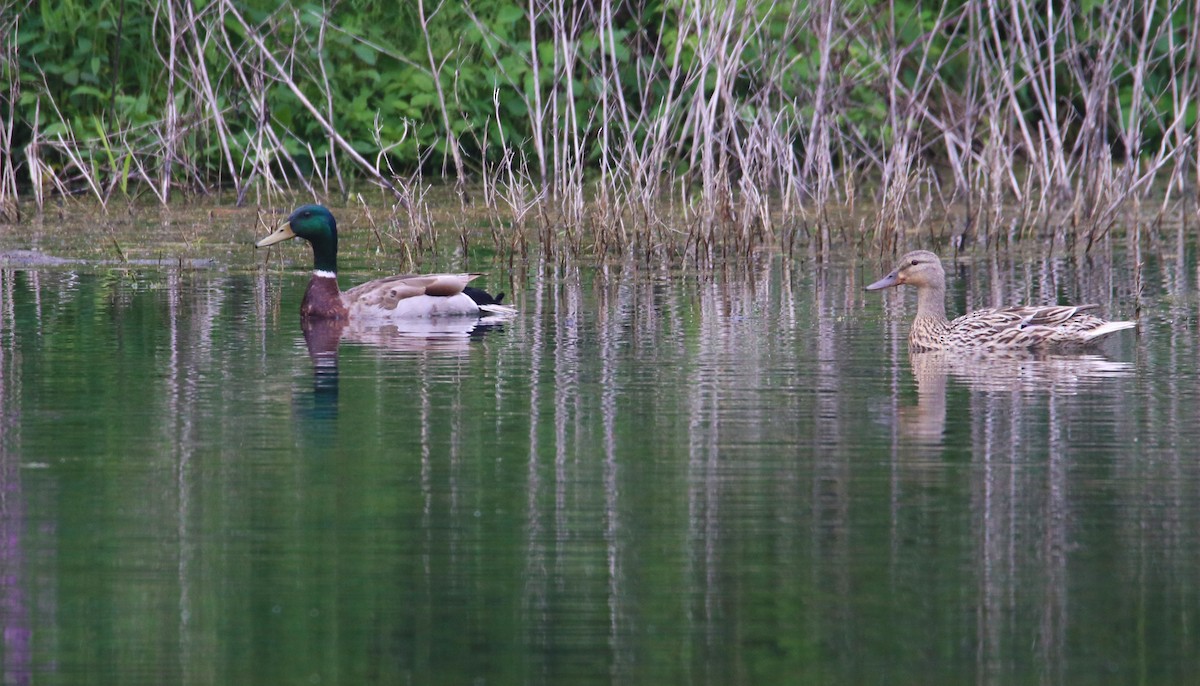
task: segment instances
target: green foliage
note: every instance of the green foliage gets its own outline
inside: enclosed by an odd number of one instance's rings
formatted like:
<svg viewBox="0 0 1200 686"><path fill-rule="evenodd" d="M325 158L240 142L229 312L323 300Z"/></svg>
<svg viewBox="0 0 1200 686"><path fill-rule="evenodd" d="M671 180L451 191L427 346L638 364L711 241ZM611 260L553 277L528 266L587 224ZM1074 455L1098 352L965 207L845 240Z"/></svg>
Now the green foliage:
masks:
<svg viewBox="0 0 1200 686"><path fill-rule="evenodd" d="M542 134L553 138L577 130L588 145L587 160L600 157L602 99L618 94L631 110L632 128L618 133L640 145L651 133L649 126L665 117L682 122L684 113L664 108L669 97L681 108L694 100L711 98L720 81L710 42L727 4L715 1L700 8L674 0L637 0L613 5L613 26L602 26L601 3L571 5L566 29L541 15L531 24L526 3L509 0L424 3L430 17L427 42L416 3L348 0L332 3L238 0L236 8L284 61L289 74L356 151L371 159L383 147L393 168L409 170L423 161L438 169L448 148L439 84L451 130L474 162L496 155L499 145L523 147L535 136L533 102L558 103L547 119L559 128ZM17 67L4 73L19 86L16 145L31 141L37 112L38 135L94 136L97 155L124 190L130 174L130 158L113 145L119 137L130 151L153 148L171 96L165 60L171 45L167 6L160 1L68 0L22 6L16 38ZM937 70L942 88L930 94L932 110L980 85L970 71L967 45L980 38L966 28L967 2L855 1L836 4L840 17L830 46L833 69L824 85L833 107L831 125L853 131L858 144L879 149L890 141L889 107L905 93L893 91L889 61L899 59L898 79L906 89L915 89L929 70ZM288 153L308 164L308 155L338 154L323 127L263 62L242 25L215 5L197 2L191 6L202 26L201 68L210 75L233 148L245 155L262 124L255 102L264 89L270 124L280 129ZM781 112L786 121L809 122L821 72L818 38L813 28L823 5L738 1L737 21L761 22L738 54L720 56L739 63L727 106L747 128L759 113ZM211 125L211 104L189 86L195 65L181 55L174 97L190 128L184 139L189 168L209 179L224 173L223 154ZM1144 92L1135 92L1128 72L1110 74L1123 115L1138 97L1151 112L1142 139L1153 144L1172 120L1167 92L1178 66L1156 59L1149 65ZM1086 2L1072 16L1074 32L1055 32L1058 54L1094 45L1093 34L1106 29L1104 2ZM1189 37L1187 15L1158 8L1137 20L1170 25L1170 31L1155 33L1157 56ZM1063 119L1079 119L1083 98L1072 74L1059 66L1056 92L1071 109ZM1030 119L1035 119L1032 77L1013 74ZM194 35L178 25L177 51L194 51ZM714 21L684 22L695 11L710 11ZM261 72L269 77L249 85L242 79ZM684 158L692 141L681 139L678 157ZM883 36L903 52L890 54ZM674 70L686 77L672 81L666 76Z"/></svg>

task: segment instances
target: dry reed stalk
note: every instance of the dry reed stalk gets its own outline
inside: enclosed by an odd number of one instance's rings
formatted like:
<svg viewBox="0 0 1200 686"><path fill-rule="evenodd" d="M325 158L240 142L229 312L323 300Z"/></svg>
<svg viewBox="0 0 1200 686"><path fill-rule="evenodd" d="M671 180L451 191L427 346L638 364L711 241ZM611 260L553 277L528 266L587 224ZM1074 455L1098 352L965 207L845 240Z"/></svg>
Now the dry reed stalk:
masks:
<svg viewBox="0 0 1200 686"><path fill-rule="evenodd" d="M241 163L238 169L232 172L236 177L240 172L246 176L237 193L237 204L242 205L250 189L254 187L257 179L263 179L269 195L283 191L285 185L276 178L271 169L274 150L283 150L282 144L269 126L266 103L268 77L263 56L248 52L244 54L238 50L228 32L224 30L224 4L217 6L217 15L208 35L218 35L220 40L214 42L229 63L234 82L240 91L248 94L247 99L253 115L253 132L247 132L246 146L237 148L241 153ZM206 100L214 117L219 121L224 121L215 101ZM303 174L296 177L311 195L312 190ZM195 60L203 65L203 52ZM235 138L230 148L237 144Z"/></svg>
<svg viewBox="0 0 1200 686"><path fill-rule="evenodd" d="M167 55L165 59L167 77L166 81L167 93L165 104L166 110L161 136L163 144L159 168L158 190L157 194L162 204L169 202L177 140L179 136L179 114L176 96L177 70L177 47L180 43L181 31L176 22L176 10L172 0L161 0L165 6L162 11L166 18L168 33L166 41L167 47ZM160 5L156 5L155 12L159 13Z"/></svg>
<svg viewBox="0 0 1200 686"><path fill-rule="evenodd" d="M663 209L676 205L685 219L679 234L695 255L747 252L815 220L814 240L829 245L828 209L839 205L853 212L868 182L878 190L874 236L898 247L910 228L935 210L962 212L963 242L972 230L986 244L1040 224L1060 232L1064 215L1085 250L1105 237L1127 203L1141 203L1156 180L1168 182L1160 214L1200 175L1196 125L1187 111L1200 97L1197 0L1118 0L1089 9L1029 2L938 4L923 8L925 20L909 23L894 2L863 7L795 0L677 3L653 10L612 1L525 0L522 25L528 44L505 43L466 7L483 40L482 54L529 115L520 141L493 93L494 122L454 121L455 112L470 110L443 82L462 46L438 53L434 38L449 6L442 1L417 5L424 40L422 65L359 38L361 44L419 68L433 80L446 157L462 204L468 168L481 169L484 202L494 227L513 226L512 242L524 242L527 227L536 222L552 256L579 250L587 230L597 251L649 246L674 237ZM333 78L322 56L329 31L340 31L326 10L310 18L286 9L253 26L230 0L204 5L156 0L154 24L167 100L159 122L142 129L111 121L93 138L57 111L53 94L41 93L51 125L66 127L64 135L42 135L38 108L25 157L38 207L45 189L94 194L103 205L131 179L140 180L167 204L173 186L204 188L212 179L182 146L192 136L216 138L215 166L233 182L240 203L252 187L274 195L298 183L310 194L348 188L343 156L406 204L417 241L431 237L425 187L419 171L406 182L386 158L401 143L384 139L377 122L373 164L353 150L340 128ZM275 88L287 89L320 127L331 149L326 153L270 116L267 94ZM9 77L8 125L0 132L0 202L20 191L12 147L17 78ZM306 149L320 188L314 189L293 153ZM884 109L878 118L863 117L858 90ZM15 65L15 43L1 44L0 64ZM519 75L505 70L514 53L526 61ZM473 161L460 140L472 140L483 153ZM940 161L948 177L941 181L929 166ZM422 141L419 165L432 153L428 141ZM629 19L653 11L657 24Z"/></svg>
<svg viewBox="0 0 1200 686"><path fill-rule="evenodd" d="M834 176L831 133L834 114L832 103L836 68L833 64L833 49L835 42L834 28L840 4L831 0L814 3L812 27L817 45L815 53L817 60L817 76L813 94L812 115L809 124L805 156L799 180L802 184L812 179L814 188L812 195L818 205L828 202L833 185Z"/></svg>
<svg viewBox="0 0 1200 686"><path fill-rule="evenodd" d="M324 57L325 51L326 34L329 25L327 12L320 15L316 55L319 68L321 89L325 97L326 115L329 122L334 123L336 119L334 100L334 90L330 81ZM344 178L336 155L331 154L326 156L336 178L340 192L344 195L348 192L348 186ZM296 20L297 26L301 22L297 16Z"/></svg>
<svg viewBox="0 0 1200 686"><path fill-rule="evenodd" d="M546 192L536 193L532 191L535 186L530 176L525 155L511 147L504 130L500 109L498 88L493 94L493 105L495 109L501 150L500 160L490 165L485 158L481 163L481 177L484 203L490 212L493 242L497 250L511 249L511 245L506 246L505 233L499 228L509 221L516 230L515 242L524 244L525 240L523 234L527 215L542 203ZM505 203L508 209L508 218L500 216L500 202ZM487 149L485 137L482 149Z"/></svg>
<svg viewBox="0 0 1200 686"><path fill-rule="evenodd" d="M270 65L274 78L289 90L322 128L333 143L352 159L361 170L381 185L394 193L398 193L394 185L387 179L379 175L368 161L364 159L323 115L291 77L288 71L274 54L257 31L248 24L231 0L221 0L223 12L237 22L249 40L254 44L265 63Z"/></svg>
<svg viewBox="0 0 1200 686"><path fill-rule="evenodd" d="M18 45L16 40L19 16L0 20L0 71L7 79L7 92L0 90L0 110L7 112L0 124L0 223L17 223L20 219L17 173L17 165L13 152L13 140L18 101L21 93Z"/></svg>
<svg viewBox="0 0 1200 686"><path fill-rule="evenodd" d="M1186 190L1188 155L1184 151L1194 147L1195 134L1188 132L1185 114L1189 105L1200 100L1200 70L1188 69L1187 65L1198 64L1197 52L1200 47L1200 42L1193 40L1179 41L1174 31L1165 31L1164 39L1169 46L1166 57L1172 74L1178 75L1169 82L1171 109L1176 115L1167 130L1172 149L1181 153L1175 155L1170 176L1167 182L1160 213L1165 213L1174 195L1182 195ZM1192 12L1187 35L1194 37L1200 34L1200 13ZM1177 0L1169 5L1167 16L1188 16L1180 14L1186 7L1184 0Z"/></svg>
<svg viewBox="0 0 1200 686"><path fill-rule="evenodd" d="M540 185L544 187L546 183L545 123L545 109L542 102L541 84L541 59L535 47L530 52L529 60L533 81L532 107L527 110L530 114L530 123L532 131L532 142L538 162L538 170ZM535 0L528 0L527 14L529 26L529 42L530 46L537 46L537 19L540 13L537 9L539 5Z"/></svg>
<svg viewBox="0 0 1200 686"><path fill-rule="evenodd" d="M33 190L35 203L39 216L44 212L45 200L44 185L52 175L48 171L48 166L42 160L40 153L41 130L40 125L40 100L35 105L35 109L32 129L33 133L31 141L26 147L26 157L31 186Z"/></svg>
<svg viewBox="0 0 1200 686"><path fill-rule="evenodd" d="M380 115L376 114L373 124L372 138L376 145L377 150L374 169L377 175L390 178L398 191L394 198L395 203L407 209L409 203L411 199L411 192L399 173L393 166L389 154L396 148L407 142L413 126L412 122L405 120L398 139L384 143L382 136L383 124ZM433 151L429 149L420 157L418 167L424 164Z"/></svg>
<svg viewBox="0 0 1200 686"><path fill-rule="evenodd" d="M212 39L211 27L206 23L202 24L191 2L186 2L181 4L187 14L184 24L189 41L187 45L186 55L191 76L187 81L190 87L196 91L198 101L204 104L215 129L215 138L222 152L222 157L230 182L234 184L235 195L240 206L244 198L243 183L236 164L229 141L232 137L229 125L225 118L225 111L220 105L215 85L209 73L205 59L206 47Z"/></svg>
<svg viewBox="0 0 1200 686"><path fill-rule="evenodd" d="M446 61L450 59L451 52L439 59L434 56L428 23L441 11L445 4L443 0L437 4L432 13L427 15L423 0L418 0L417 5L420 27L425 42L426 54L440 112L448 150L454 164L455 174L455 189L463 207L467 205L465 167L457 137L452 126L445 95L441 81L442 69Z"/></svg>
<svg viewBox="0 0 1200 686"><path fill-rule="evenodd" d="M99 177L99 170L93 162L85 147L78 144L69 129L66 137L58 133L55 138L57 145L50 145L68 159L68 167L73 167L77 170L78 174L75 178L83 181L105 213L110 195L102 189Z"/></svg>
<svg viewBox="0 0 1200 686"><path fill-rule="evenodd" d="M94 196L104 212L107 212L108 194L101 188L100 171L94 160L90 146L81 145L76 139L74 129L65 118L52 97L47 98L65 134L57 132L54 137L41 140L37 145L38 151L43 146L55 151L66 160L61 171L55 171L48 165L40 165L43 172L48 172L52 183L61 194L68 195L68 190L81 180L89 192ZM64 178L62 173L72 168L76 170L77 176Z"/></svg>

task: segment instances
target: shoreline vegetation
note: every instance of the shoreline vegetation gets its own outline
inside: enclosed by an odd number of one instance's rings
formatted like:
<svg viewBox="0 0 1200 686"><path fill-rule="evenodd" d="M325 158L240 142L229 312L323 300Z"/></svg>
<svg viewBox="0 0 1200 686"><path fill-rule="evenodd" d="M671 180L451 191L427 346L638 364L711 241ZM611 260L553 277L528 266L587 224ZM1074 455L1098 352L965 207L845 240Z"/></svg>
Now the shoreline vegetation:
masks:
<svg viewBox="0 0 1200 686"><path fill-rule="evenodd" d="M349 201L366 182L379 189L364 204L392 207L384 232L432 233L430 201L448 186L467 217L485 216L497 244L523 254L535 242L600 253L670 243L694 253L749 252L762 244L869 242L887 253L903 246L908 233L927 230L956 248L1032 235L1088 251L1116 226L1172 228L1182 238L1197 218L1200 75L1200 0L1035 3L794 0L569 2L555 0L379 3L347 0L326 5L225 0L69 3L0 2L0 222L21 222L22 207L38 213L60 198L169 204L179 198L232 193L236 204L273 203L295 195Z"/></svg>

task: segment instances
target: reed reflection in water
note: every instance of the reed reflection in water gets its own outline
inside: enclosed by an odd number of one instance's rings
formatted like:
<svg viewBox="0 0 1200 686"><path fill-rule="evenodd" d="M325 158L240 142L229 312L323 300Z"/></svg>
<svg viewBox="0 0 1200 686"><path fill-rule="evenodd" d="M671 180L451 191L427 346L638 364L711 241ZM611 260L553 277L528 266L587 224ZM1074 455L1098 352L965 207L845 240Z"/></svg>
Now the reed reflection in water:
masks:
<svg viewBox="0 0 1200 686"><path fill-rule="evenodd" d="M148 271L110 278L72 271L0 271L5 298L0 345L4 418L5 635L18 642L4 652L8 675L56 682L103 673L127 681L417 681L762 683L805 678L814 681L1188 681L1198 676L1191 631L1196 617L1200 475L1186 448L1196 441L1195 264L1147 263L1141 330L1095 355L1025 359L908 356L906 337L912 301L861 292L877 265L776 258L714 273L545 263L513 297L522 314L498 327L449 332L303 330L293 313L307 277ZM959 311L1000 301L1097 300L1109 314L1124 308L1130 270L992 257L958 264L949 296Z"/></svg>

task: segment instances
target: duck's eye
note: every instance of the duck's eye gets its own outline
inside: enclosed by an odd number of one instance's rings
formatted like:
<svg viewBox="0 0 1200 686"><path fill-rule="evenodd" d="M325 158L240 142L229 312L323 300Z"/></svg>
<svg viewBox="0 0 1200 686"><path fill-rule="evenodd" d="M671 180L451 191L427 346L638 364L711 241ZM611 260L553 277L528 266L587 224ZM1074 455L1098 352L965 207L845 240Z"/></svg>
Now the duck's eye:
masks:
<svg viewBox="0 0 1200 686"><path fill-rule="evenodd" d="M913 266L917 266L918 264L918 260L914 259L911 261L911 265Z"/></svg>

